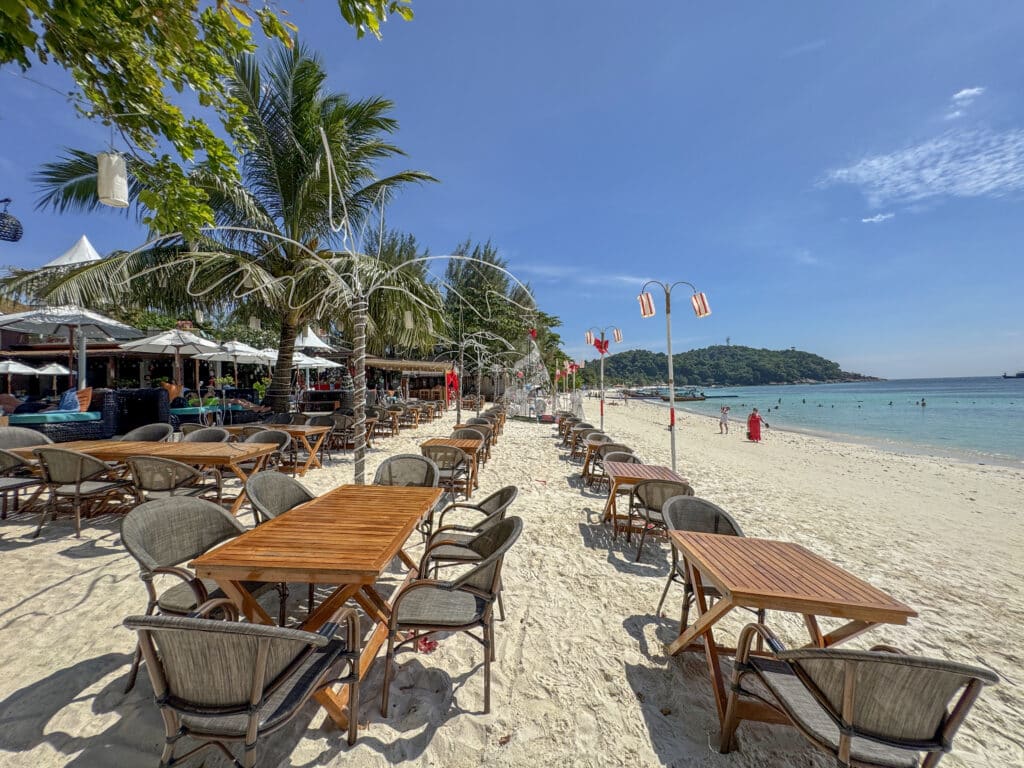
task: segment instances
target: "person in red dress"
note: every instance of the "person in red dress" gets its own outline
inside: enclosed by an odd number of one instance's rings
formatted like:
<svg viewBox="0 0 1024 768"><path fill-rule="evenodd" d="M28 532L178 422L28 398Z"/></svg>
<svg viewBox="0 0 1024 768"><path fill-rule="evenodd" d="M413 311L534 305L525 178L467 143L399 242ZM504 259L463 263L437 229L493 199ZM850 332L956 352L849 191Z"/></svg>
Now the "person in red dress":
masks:
<svg viewBox="0 0 1024 768"><path fill-rule="evenodd" d="M753 442L760 442L761 438L761 431L762 419L756 406L748 417L747 426L748 438Z"/></svg>

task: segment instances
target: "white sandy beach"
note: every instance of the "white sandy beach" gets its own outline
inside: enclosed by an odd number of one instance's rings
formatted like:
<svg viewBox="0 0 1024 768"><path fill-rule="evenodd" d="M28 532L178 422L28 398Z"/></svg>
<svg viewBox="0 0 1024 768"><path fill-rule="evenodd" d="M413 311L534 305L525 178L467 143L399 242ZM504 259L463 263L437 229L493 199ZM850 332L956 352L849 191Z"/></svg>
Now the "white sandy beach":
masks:
<svg viewBox="0 0 1024 768"><path fill-rule="evenodd" d="M551 426L508 421L475 498L512 483L521 489L512 513L525 518L524 534L505 562L506 621L498 624L491 715L481 715L483 682L480 647L466 637L450 636L432 654L402 653L391 696L394 712L386 721L379 716L380 662L362 688L360 740L353 748L315 705L263 746L261 765L314 766L639 766L828 766L796 732L779 726L741 725L739 750L723 757L713 746L719 733L703 657L666 658L661 647L676 634L681 589L673 589L663 619L654 612L668 569L668 544L654 540L635 564L635 545L613 540L600 522L603 494L579 491L577 465L565 462ZM679 439L680 469L700 495L731 511L748 534L798 542L896 596L921 614L907 626L878 629L851 642L860 649L882 641L916 653L990 666L1004 677L1000 685L986 690L942 766L1023 766L1024 665L1015 649L1024 615L1024 523L1019 512L1024 471L887 453L872 448L768 429L763 445L746 443L739 423L726 438L711 418L683 414ZM47 527L39 541L29 538L38 517L21 514L0 524L0 639L0 766L156 766L163 732L145 671L130 695L122 692L135 640L120 620L145 608L145 594L133 562L118 543L118 517L90 520L78 541L67 518ZM635 404L609 406L605 430L651 463L669 463L665 409ZM414 451L425 438L449 433L455 410L442 420L376 443L369 470L388 454ZM348 453L305 479L318 492L352 480L351 457ZM806 642L803 623L786 614L769 614L769 622L789 643ZM747 617L732 614L718 638L731 639ZM193 765L219 766L227 763L209 751Z"/></svg>

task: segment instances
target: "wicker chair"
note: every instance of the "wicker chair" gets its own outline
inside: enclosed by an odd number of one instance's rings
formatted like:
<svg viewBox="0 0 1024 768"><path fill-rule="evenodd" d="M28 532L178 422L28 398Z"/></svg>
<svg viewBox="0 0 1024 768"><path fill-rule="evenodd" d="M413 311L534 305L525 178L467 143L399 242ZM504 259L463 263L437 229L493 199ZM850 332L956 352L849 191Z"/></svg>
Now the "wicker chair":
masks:
<svg viewBox="0 0 1024 768"><path fill-rule="evenodd" d="M465 452L458 448L449 446L422 446L420 452L437 466L439 471L438 486L449 492L454 501L460 492L467 499L471 496L472 470L473 459Z"/></svg>
<svg viewBox="0 0 1024 768"><path fill-rule="evenodd" d="M190 431L182 437L182 442L211 443L227 442L230 438L230 433L224 429L219 427L206 427Z"/></svg>
<svg viewBox="0 0 1024 768"><path fill-rule="evenodd" d="M81 537L81 515L84 507L98 502L102 505L114 499L122 501L131 493L131 481L110 476L113 469L106 463L84 453L53 447L46 447L33 450L42 472L42 481L51 494L34 535L38 537L49 513L56 520L60 499L70 499L75 517L76 539Z"/></svg>
<svg viewBox="0 0 1024 768"><path fill-rule="evenodd" d="M440 470L432 460L424 456L416 454L399 454L385 459L378 468L375 474L373 485L404 486L438 487L440 479Z"/></svg>
<svg viewBox="0 0 1024 768"><path fill-rule="evenodd" d="M259 472L249 477L246 483L246 494L252 506L256 525L259 525L315 498L315 495L296 480L278 472ZM311 583L308 586L308 612L312 614L315 595L315 585ZM283 583L278 586L283 600L287 602L288 586Z"/></svg>
<svg viewBox="0 0 1024 768"><path fill-rule="evenodd" d="M201 470L189 465L167 458L151 456L137 456L126 459L130 471L137 498L140 503L149 500L174 496L200 497L213 493L218 504L222 501L223 480L220 472L215 467Z"/></svg>
<svg viewBox="0 0 1024 768"><path fill-rule="evenodd" d="M688 531L742 537L743 533L740 526L725 510L710 502L700 498L685 495L669 498L663 503L661 511L667 530ZM673 542L671 549L672 566L656 610L659 615L673 581L682 584L684 588L684 595L680 623L680 634L687 628L690 607L695 599L694 589L686 564ZM722 596L711 583L703 583L703 592L708 598L717 599ZM747 609L756 614L758 624L765 624L765 609Z"/></svg>
<svg viewBox="0 0 1024 768"><path fill-rule="evenodd" d="M265 431L270 428L265 424L249 424L240 427L236 433L238 439L244 440L255 434Z"/></svg>
<svg viewBox="0 0 1024 768"><path fill-rule="evenodd" d="M154 423L135 428L121 437L121 441L156 442L164 442L170 439L174 429L170 423Z"/></svg>
<svg viewBox="0 0 1024 768"><path fill-rule="evenodd" d="M199 430L208 428L205 424L199 423L182 423L180 426L180 432L183 440L188 435Z"/></svg>
<svg viewBox="0 0 1024 768"><path fill-rule="evenodd" d="M467 439L485 441L486 437L482 431L468 427L464 427L452 431L450 438L453 439Z"/></svg>
<svg viewBox="0 0 1024 768"><path fill-rule="evenodd" d="M48 437L35 430L21 427L0 427L0 449L7 449L29 447L47 444L53 444L54 441Z"/></svg>
<svg viewBox="0 0 1024 768"><path fill-rule="evenodd" d="M148 597L146 615L157 613L184 617L210 599L224 598L224 594L213 580L200 580L183 565L206 551L244 532L246 528L222 507L202 499L179 497L149 501L135 507L122 519L121 538L127 551L140 565L140 577L146 588ZM137 646L126 689L127 693L134 685L141 657ZM268 583L247 583L245 588L252 594L257 595L277 587ZM178 582L158 593L155 582L158 577L174 577ZM285 607L282 603L280 612L283 624Z"/></svg>
<svg viewBox="0 0 1024 768"><path fill-rule="evenodd" d="M289 455L293 475L296 467L296 450L294 442L289 434L285 430L264 428L245 437L243 442L250 443L274 443L277 447L262 465L263 470L283 466L285 454ZM247 472L254 470L258 464L258 460L239 462L240 467Z"/></svg>
<svg viewBox="0 0 1024 768"><path fill-rule="evenodd" d="M319 449L321 463L322 463L325 452L329 460L333 460L333 456L330 451L334 441L333 433L335 422L332 414L324 414L310 417L307 422L307 426L324 427L328 427L331 429L326 433Z"/></svg>
<svg viewBox="0 0 1024 768"><path fill-rule="evenodd" d="M18 508L20 492L31 488L36 490L36 496L43 486L41 479L32 473L32 465L17 455L9 451L0 449L0 497L2 497L2 512L0 512L0 519L8 519L9 497L13 496L15 512Z"/></svg>
<svg viewBox="0 0 1024 768"><path fill-rule="evenodd" d="M611 453L628 454L632 454L632 449L625 444L612 442L609 438L609 442L603 442L592 452L590 465L585 479L588 486L592 486L596 482L599 486L608 480L604 472L603 463L607 455Z"/></svg>
<svg viewBox="0 0 1024 768"><path fill-rule="evenodd" d="M578 421L574 423L569 423L563 435L563 446L569 446L573 437L574 432L581 429L596 429L593 424L581 421Z"/></svg>
<svg viewBox="0 0 1024 768"><path fill-rule="evenodd" d="M435 632L465 632L484 646L484 714L490 712L490 666L494 656L493 606L501 587L501 569L505 554L522 532L522 520L517 517L508 517L471 540L466 546L476 552L480 559L455 579L443 581L421 577L407 583L395 597L388 627L388 645L382 687L381 715L386 717L392 664L395 653L401 646ZM428 574L432 568L432 550L428 547L425 551L418 570L419 574ZM474 636L470 630L480 627L483 636ZM437 542L434 546L441 546L444 542Z"/></svg>
<svg viewBox="0 0 1024 768"><path fill-rule="evenodd" d="M306 425L308 418L304 413L295 413L291 414L288 422L285 423L294 426L302 426Z"/></svg>
<svg viewBox="0 0 1024 768"><path fill-rule="evenodd" d="M570 460L578 460L582 462L586 455L588 442L595 443L612 443L614 439L599 430L582 430L577 432L576 436L570 450Z"/></svg>
<svg viewBox="0 0 1024 768"><path fill-rule="evenodd" d="M333 447L339 448L343 451L347 449L350 443L354 445L355 439L355 418L353 414L339 413L337 410L332 416L334 426L332 431Z"/></svg>
<svg viewBox="0 0 1024 768"><path fill-rule="evenodd" d="M291 424L291 415L287 413L281 413L277 414L273 414L266 419L262 422L267 425L287 425Z"/></svg>
<svg viewBox="0 0 1024 768"><path fill-rule="evenodd" d="M350 687L348 744L356 743L360 639L358 617L353 608L341 608L318 633L249 623L185 617L157 616L131 616L123 624L136 632L167 732L160 761L163 766L174 765L210 747L215 748L237 766L256 766L258 741L288 724L316 692L342 682ZM186 736L201 743L179 757L174 754L179 741ZM244 746L242 762L238 762L228 745L240 741ZM342 665L346 668L343 677L338 674Z"/></svg>
<svg viewBox="0 0 1024 768"><path fill-rule="evenodd" d="M774 708L820 750L832 756L837 765L861 768L933 768L952 747L953 738L985 685L997 684L999 678L990 670L943 660L909 656L884 645L870 651L834 649L785 650L775 635L762 624L749 624L741 631L720 744L721 752L729 752L740 717L740 698L755 698ZM751 643L755 634L763 638L774 653L769 657L751 655Z"/></svg>
<svg viewBox="0 0 1024 768"><path fill-rule="evenodd" d="M634 517L640 518L642 525L635 561L639 561L648 531L652 529L666 530L666 523L662 513L662 507L667 500L675 496L694 496L694 491L688 483L662 480L644 480L634 486L629 512L629 520L627 530L627 540L629 540L633 526Z"/></svg>

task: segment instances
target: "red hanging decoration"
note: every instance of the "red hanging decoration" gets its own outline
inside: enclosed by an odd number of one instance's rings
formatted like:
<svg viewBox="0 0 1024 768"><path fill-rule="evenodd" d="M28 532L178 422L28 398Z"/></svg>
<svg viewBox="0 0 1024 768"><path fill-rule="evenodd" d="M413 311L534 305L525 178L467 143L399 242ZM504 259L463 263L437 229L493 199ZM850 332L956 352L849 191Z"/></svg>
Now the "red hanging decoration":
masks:
<svg viewBox="0 0 1024 768"><path fill-rule="evenodd" d="M603 355L607 353L609 348L610 340L604 340L596 339L594 342L594 346L597 350L599 354Z"/></svg>
<svg viewBox="0 0 1024 768"><path fill-rule="evenodd" d="M531 338L531 339L536 340L538 335L537 331L534 327L529 329L529 334Z"/></svg>

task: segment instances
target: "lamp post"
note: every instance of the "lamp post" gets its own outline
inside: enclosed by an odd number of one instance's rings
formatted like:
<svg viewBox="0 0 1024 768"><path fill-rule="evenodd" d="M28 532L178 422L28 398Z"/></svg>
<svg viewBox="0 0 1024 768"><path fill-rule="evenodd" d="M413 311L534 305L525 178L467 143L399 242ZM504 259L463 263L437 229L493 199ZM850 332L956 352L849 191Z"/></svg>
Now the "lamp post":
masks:
<svg viewBox="0 0 1024 768"><path fill-rule="evenodd" d="M712 314L705 295L697 291L696 287L685 281L679 281L670 284L653 280L645 283L638 298L641 309L641 316L645 318L653 317L655 313L653 297L647 290L648 286L657 285L663 289L665 298L666 329L667 337L667 359L670 417L671 467L674 472L677 466L674 370L671 339L671 292L677 285L685 285L692 290L691 303L697 317L702 318Z"/></svg>
<svg viewBox="0 0 1024 768"><path fill-rule="evenodd" d="M600 428L603 432L604 422L605 400L604 375L604 358L610 342L606 339L606 332L611 331L614 339L619 344L622 340L622 333L616 326L606 326L602 328L591 327L586 331L585 336L586 344L594 346L600 353ZM595 334L600 334L598 338Z"/></svg>

